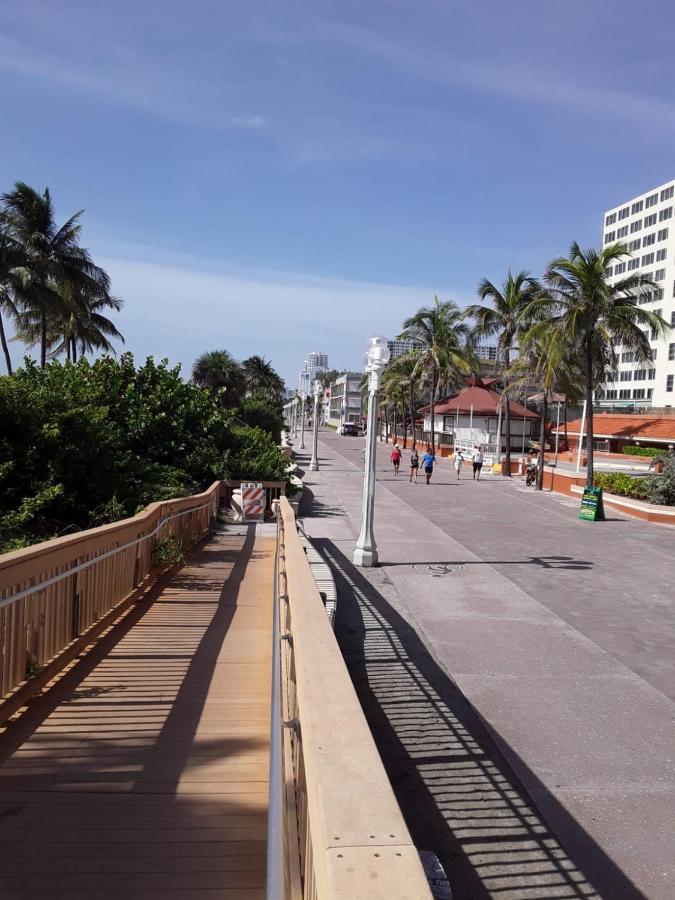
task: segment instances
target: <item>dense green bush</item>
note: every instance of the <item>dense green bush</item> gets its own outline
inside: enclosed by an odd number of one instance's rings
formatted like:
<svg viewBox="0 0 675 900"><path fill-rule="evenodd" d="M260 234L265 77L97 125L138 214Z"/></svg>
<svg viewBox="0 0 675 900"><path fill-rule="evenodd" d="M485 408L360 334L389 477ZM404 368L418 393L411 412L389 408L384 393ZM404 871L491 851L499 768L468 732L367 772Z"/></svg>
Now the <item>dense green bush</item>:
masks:
<svg viewBox="0 0 675 900"><path fill-rule="evenodd" d="M659 475L648 476L643 479L648 500L652 503L662 505L675 505L675 456L671 455L664 459L663 473Z"/></svg>
<svg viewBox="0 0 675 900"><path fill-rule="evenodd" d="M645 478L637 478L621 472L613 472L595 474L594 479L595 486L600 487L609 492L621 496L625 496L640 499L646 499Z"/></svg>
<svg viewBox="0 0 675 900"><path fill-rule="evenodd" d="M663 448L647 447L640 447L629 445L622 447L621 453L627 455L650 457L657 457L663 455L665 451Z"/></svg>
<svg viewBox="0 0 675 900"><path fill-rule="evenodd" d="M139 369L127 353L118 360L104 358L93 363L83 359L76 364L53 362L41 369L29 362L13 375L0 377L0 551L134 514L150 502L190 493L207 487L215 478L235 477L284 481L287 463L268 431L239 424L210 392L181 380L179 368L149 359Z"/></svg>
<svg viewBox="0 0 675 900"><path fill-rule="evenodd" d="M283 425L283 414L281 405L265 397L253 395L242 402L239 407L239 416L248 426L261 428L273 437L276 442L280 442Z"/></svg>

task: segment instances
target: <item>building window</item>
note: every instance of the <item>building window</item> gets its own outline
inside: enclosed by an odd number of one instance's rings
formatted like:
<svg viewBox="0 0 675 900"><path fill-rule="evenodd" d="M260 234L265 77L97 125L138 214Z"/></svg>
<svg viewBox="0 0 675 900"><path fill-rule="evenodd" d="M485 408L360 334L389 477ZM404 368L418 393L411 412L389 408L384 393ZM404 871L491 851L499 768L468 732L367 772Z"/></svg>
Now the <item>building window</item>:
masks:
<svg viewBox="0 0 675 900"><path fill-rule="evenodd" d="M648 388L646 394L646 399L652 399L653 393L653 388Z"/></svg>
<svg viewBox="0 0 675 900"><path fill-rule="evenodd" d="M619 399L630 399L630 395L631 393L630 389L621 389L619 392Z"/></svg>
<svg viewBox="0 0 675 900"><path fill-rule="evenodd" d="M666 392L673 392L673 383L674 377L672 374L668 374L666 380Z"/></svg>
<svg viewBox="0 0 675 900"><path fill-rule="evenodd" d="M654 279L656 282L665 280L666 270L664 269L660 269L655 272Z"/></svg>
<svg viewBox="0 0 675 900"><path fill-rule="evenodd" d="M663 209L659 212L659 223L672 217L672 213L673 209L672 207L668 207Z"/></svg>
<svg viewBox="0 0 675 900"><path fill-rule="evenodd" d="M656 224L657 220L657 214L655 213L645 217L644 222L644 227L647 228L652 226Z"/></svg>
<svg viewBox="0 0 675 900"><path fill-rule="evenodd" d="M633 399L644 399L645 397L645 389L641 388L639 389L633 389Z"/></svg>
<svg viewBox="0 0 675 900"><path fill-rule="evenodd" d="M618 211L618 220L622 220L628 217L630 213L629 206L627 206Z"/></svg>
<svg viewBox="0 0 675 900"><path fill-rule="evenodd" d="M654 233L649 234L643 237L643 247L651 246L655 243L656 237Z"/></svg>
<svg viewBox="0 0 675 900"><path fill-rule="evenodd" d="M639 258L634 258L636 259L632 259L628 262L627 267L628 271L632 271L638 268L640 263Z"/></svg>
<svg viewBox="0 0 675 900"><path fill-rule="evenodd" d="M607 278L612 277L613 273L613 266L612 268L611 266L606 268L604 273Z"/></svg>
<svg viewBox="0 0 675 900"><path fill-rule="evenodd" d="M666 259L667 253L667 248L662 248L656 251L656 261L662 261Z"/></svg>
<svg viewBox="0 0 675 900"><path fill-rule="evenodd" d="M642 229L642 220L637 220L633 222L632 222L630 226L630 233L632 234Z"/></svg>
<svg viewBox="0 0 675 900"><path fill-rule="evenodd" d="M654 263L654 253L652 252L642 256L641 262L642 266L650 265Z"/></svg>
<svg viewBox="0 0 675 900"><path fill-rule="evenodd" d="M617 391L612 389L613 390L607 390L605 393L606 399L616 399L617 395Z"/></svg>
<svg viewBox="0 0 675 900"><path fill-rule="evenodd" d="M660 194L660 201L662 202L673 197L675 189L673 186L671 186L662 190Z"/></svg>
<svg viewBox="0 0 675 900"><path fill-rule="evenodd" d="M641 381L646 380L647 370L639 369L640 370L635 370L634 375L634 381Z"/></svg>
<svg viewBox="0 0 675 900"><path fill-rule="evenodd" d="M620 263L615 266L614 270L614 274L617 275L622 273L625 272L626 268L626 263Z"/></svg>
<svg viewBox="0 0 675 900"><path fill-rule="evenodd" d="M619 378L620 382L627 382L632 380L633 374L631 370L627 370L619 372Z"/></svg>
<svg viewBox="0 0 675 900"><path fill-rule="evenodd" d="M635 361L635 355L634 351L624 351L621 355L621 363L630 363ZM625 380L627 379L622 379Z"/></svg>
<svg viewBox="0 0 675 900"><path fill-rule="evenodd" d="M627 225L619 228L617 232L617 238L620 239L628 235L628 227Z"/></svg>
<svg viewBox="0 0 675 900"><path fill-rule="evenodd" d="M657 239L659 242L667 239L668 238L669 230L668 228L663 228L665 229L660 229L658 232Z"/></svg>
<svg viewBox="0 0 675 900"><path fill-rule="evenodd" d="M633 240L629 243L629 251L631 252L635 252L635 251L640 249L641 243L641 239L637 238L639 239Z"/></svg>
<svg viewBox="0 0 675 900"><path fill-rule="evenodd" d="M649 369L648 372L648 380L654 380L655 378L656 370L654 369Z"/></svg>
<svg viewBox="0 0 675 900"><path fill-rule="evenodd" d="M670 325L671 323L671 327L675 327L675 311L671 312L671 320Z"/></svg>
<svg viewBox="0 0 675 900"><path fill-rule="evenodd" d="M615 233L616 232L612 231L605 234L604 241L605 244L612 242L615 238Z"/></svg>
<svg viewBox="0 0 675 900"><path fill-rule="evenodd" d="M616 222L616 213L613 213L606 216L606 226L610 226Z"/></svg>
<svg viewBox="0 0 675 900"><path fill-rule="evenodd" d="M675 343L671 343L669 344L668 353L668 360L670 361L674 361L675 359Z"/></svg>
<svg viewBox="0 0 675 900"><path fill-rule="evenodd" d="M634 215L642 211L643 207L643 201L636 201L631 206L631 214Z"/></svg>

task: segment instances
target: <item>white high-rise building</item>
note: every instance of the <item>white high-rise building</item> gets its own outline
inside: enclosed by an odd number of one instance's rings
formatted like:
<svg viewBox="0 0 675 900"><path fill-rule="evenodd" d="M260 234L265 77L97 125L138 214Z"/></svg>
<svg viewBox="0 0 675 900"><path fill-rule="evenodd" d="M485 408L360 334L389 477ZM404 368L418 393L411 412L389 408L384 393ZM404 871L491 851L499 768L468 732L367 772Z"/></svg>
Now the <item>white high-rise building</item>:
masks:
<svg viewBox="0 0 675 900"><path fill-rule="evenodd" d="M312 392L314 383L318 373L328 371L328 354L323 352L315 351L308 354L307 360L305 359L303 368L299 374L299 391L308 395Z"/></svg>
<svg viewBox="0 0 675 900"><path fill-rule="evenodd" d="M657 289L639 300L652 311L659 313L668 323L675 326L675 182L671 182L629 200L606 212L603 221L603 245L622 240L629 245L630 255L608 270L609 282L613 283L630 274L640 274L656 283ZM605 384L604 401L610 403L621 401L629 405L660 407L672 406L674 402L675 360L675 329L664 339L650 341L655 361L650 365L635 364L630 351L623 351L618 347L619 361L617 381Z"/></svg>
<svg viewBox="0 0 675 900"><path fill-rule="evenodd" d="M395 339L387 339L387 345L389 349L391 359L395 359L413 350L420 349L424 346L423 342L414 338L397 338Z"/></svg>

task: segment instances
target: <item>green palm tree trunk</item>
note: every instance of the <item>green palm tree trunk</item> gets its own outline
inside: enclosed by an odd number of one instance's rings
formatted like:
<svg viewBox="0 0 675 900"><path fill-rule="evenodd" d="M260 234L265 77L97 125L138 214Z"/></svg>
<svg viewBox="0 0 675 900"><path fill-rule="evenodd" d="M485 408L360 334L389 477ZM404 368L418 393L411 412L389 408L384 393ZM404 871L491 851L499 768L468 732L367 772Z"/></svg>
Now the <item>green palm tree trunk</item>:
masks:
<svg viewBox="0 0 675 900"><path fill-rule="evenodd" d="M4 326L1 315L0 316L0 341L4 354L7 372L10 376L12 373L12 365L5 333Z"/></svg>

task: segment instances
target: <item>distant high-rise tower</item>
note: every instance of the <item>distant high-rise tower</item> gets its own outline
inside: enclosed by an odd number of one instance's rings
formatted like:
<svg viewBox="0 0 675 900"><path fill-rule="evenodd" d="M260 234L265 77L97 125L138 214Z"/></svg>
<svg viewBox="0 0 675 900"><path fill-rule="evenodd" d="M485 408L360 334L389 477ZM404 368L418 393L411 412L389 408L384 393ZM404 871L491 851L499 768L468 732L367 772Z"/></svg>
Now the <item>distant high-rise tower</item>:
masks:
<svg viewBox="0 0 675 900"><path fill-rule="evenodd" d="M318 374L328 370L328 353L318 351L314 351L309 353L302 369L299 374L299 391L304 392L307 396L311 393L314 382Z"/></svg>
<svg viewBox="0 0 675 900"><path fill-rule="evenodd" d="M424 345L423 341L412 338L406 338L388 339L387 343L390 353L391 359L395 359L409 352L417 349L421 349Z"/></svg>

